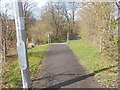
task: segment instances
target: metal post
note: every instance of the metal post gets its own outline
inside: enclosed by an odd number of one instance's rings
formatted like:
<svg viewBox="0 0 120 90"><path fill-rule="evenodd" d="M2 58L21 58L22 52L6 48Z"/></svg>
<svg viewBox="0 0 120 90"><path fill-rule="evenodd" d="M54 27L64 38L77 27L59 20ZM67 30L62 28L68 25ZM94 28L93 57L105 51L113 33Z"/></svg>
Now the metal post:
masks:
<svg viewBox="0 0 120 90"><path fill-rule="evenodd" d="M48 33L48 45L50 42L50 35Z"/></svg>
<svg viewBox="0 0 120 90"><path fill-rule="evenodd" d="M16 29L17 39L17 43L18 57L21 71L22 77L23 88L27 88L25 89L31 88L30 79L29 65L28 60L27 51L26 46L25 31L24 22L23 7L22 0L16 0L14 6L15 4L15 17Z"/></svg>
<svg viewBox="0 0 120 90"><path fill-rule="evenodd" d="M67 44L69 41L69 33L67 33Z"/></svg>

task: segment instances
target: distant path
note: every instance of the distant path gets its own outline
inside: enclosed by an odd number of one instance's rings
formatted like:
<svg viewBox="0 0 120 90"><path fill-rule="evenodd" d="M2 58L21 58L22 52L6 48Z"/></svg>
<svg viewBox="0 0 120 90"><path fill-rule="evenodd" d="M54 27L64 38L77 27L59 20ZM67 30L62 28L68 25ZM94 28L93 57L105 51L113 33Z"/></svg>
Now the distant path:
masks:
<svg viewBox="0 0 120 90"><path fill-rule="evenodd" d="M79 62L79 61L68 46L64 43L62 44L52 44L49 50L48 51L44 61L43 62L43 67L41 71L42 72L38 72L37 77L34 81L33 79L33 87L36 88L95 88L99 87L99 86L96 80L93 76L94 76L93 74L89 74Z"/></svg>

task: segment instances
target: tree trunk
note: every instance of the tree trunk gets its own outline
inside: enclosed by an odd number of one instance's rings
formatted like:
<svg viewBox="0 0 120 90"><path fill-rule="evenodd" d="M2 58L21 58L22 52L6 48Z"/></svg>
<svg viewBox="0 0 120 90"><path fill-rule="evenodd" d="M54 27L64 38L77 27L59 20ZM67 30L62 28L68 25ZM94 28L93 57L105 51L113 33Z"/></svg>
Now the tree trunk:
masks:
<svg viewBox="0 0 120 90"><path fill-rule="evenodd" d="M8 61L7 60L6 58L7 54L6 42L6 38L4 41L4 62Z"/></svg>

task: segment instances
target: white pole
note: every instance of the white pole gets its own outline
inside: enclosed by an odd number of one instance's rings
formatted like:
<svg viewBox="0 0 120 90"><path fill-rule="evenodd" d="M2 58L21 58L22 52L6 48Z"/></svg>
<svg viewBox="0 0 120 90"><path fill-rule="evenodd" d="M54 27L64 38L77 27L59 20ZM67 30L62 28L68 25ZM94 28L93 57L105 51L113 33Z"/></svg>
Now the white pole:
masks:
<svg viewBox="0 0 120 90"><path fill-rule="evenodd" d="M48 33L48 45L50 42L50 35Z"/></svg>
<svg viewBox="0 0 120 90"><path fill-rule="evenodd" d="M69 41L69 33L67 33L67 44Z"/></svg>
<svg viewBox="0 0 120 90"><path fill-rule="evenodd" d="M15 4L15 17L16 29L17 39L17 43L18 57L21 71L22 77L23 88L31 88L30 79L29 65L28 60L27 52L26 45L25 33L24 20L23 9L23 5L22 0L16 0L14 6Z"/></svg>

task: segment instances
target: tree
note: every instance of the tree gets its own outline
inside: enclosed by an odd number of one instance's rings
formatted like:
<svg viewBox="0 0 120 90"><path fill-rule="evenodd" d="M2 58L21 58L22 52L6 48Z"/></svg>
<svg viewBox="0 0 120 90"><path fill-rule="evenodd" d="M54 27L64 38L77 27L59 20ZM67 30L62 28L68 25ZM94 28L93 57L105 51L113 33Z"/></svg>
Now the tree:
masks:
<svg viewBox="0 0 120 90"><path fill-rule="evenodd" d="M8 12L11 8L12 10L11 5L6 4L4 8L5 8L5 11L3 12L1 12L1 20L2 32L2 36L1 34L2 38L1 36L2 40L1 38L2 42L2 48L1 46L2 50L3 59L5 59L2 61L6 62L7 60L7 55L11 55L13 51L13 47L15 52L16 48L15 49L16 44L16 37L15 24L14 19L9 18L12 16L8 14Z"/></svg>
<svg viewBox="0 0 120 90"><path fill-rule="evenodd" d="M52 36L53 40L52 38L53 41L66 40L66 37L68 32L70 33L70 37L71 39L75 36L77 35L76 20L75 21L76 15L76 14L78 3L72 2L73 3L67 2L50 2L45 6L47 7L43 8L43 11L41 15L41 19L49 23L53 29L52 32L53 32Z"/></svg>
<svg viewBox="0 0 120 90"><path fill-rule="evenodd" d="M36 7L36 3L32 2L24 2L24 6L23 4L24 10L25 24L25 29L27 41L27 43L30 39L31 41L30 29L35 21L36 21L34 17L33 16L33 11L34 11Z"/></svg>
<svg viewBox="0 0 120 90"><path fill-rule="evenodd" d="M80 34L82 37L84 39L91 43L98 49L99 49L101 53L106 55L111 59L113 60L114 58L116 61L117 57L117 49L118 47L117 42L118 38L117 33L118 35L117 30L117 25L116 21L114 17L115 17L113 13L115 12L114 3L96 3L92 2L94 3L88 3L84 4L84 8L83 6L82 9L79 10L79 14L81 18L80 25Z"/></svg>

